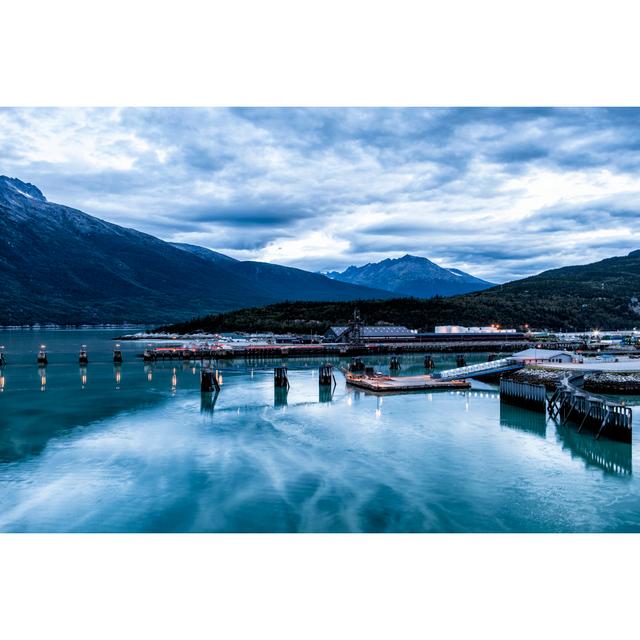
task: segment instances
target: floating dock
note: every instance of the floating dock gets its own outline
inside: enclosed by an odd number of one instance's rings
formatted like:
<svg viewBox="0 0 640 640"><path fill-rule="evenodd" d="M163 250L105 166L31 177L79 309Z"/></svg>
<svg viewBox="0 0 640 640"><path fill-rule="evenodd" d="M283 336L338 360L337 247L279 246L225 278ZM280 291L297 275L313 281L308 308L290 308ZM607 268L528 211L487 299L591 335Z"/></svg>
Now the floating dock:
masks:
<svg viewBox="0 0 640 640"><path fill-rule="evenodd" d="M471 387L470 383L462 380L444 381L439 380L428 375L406 376L389 376L377 374L371 375L355 375L347 371L344 373L347 384L360 388L375 392L386 393L396 393L427 390L460 389L466 389Z"/></svg>

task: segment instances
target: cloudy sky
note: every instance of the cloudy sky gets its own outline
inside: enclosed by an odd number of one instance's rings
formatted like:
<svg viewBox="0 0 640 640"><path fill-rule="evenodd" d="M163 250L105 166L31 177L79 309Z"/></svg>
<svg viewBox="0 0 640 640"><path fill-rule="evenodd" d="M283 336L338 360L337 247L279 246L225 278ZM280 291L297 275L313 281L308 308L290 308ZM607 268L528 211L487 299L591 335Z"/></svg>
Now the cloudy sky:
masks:
<svg viewBox="0 0 640 640"><path fill-rule="evenodd" d="M98 217L170 240L199 244L241 259L265 260L312 270L337 269L412 253L499 283L554 267L588 262L640 248L640 109L138 109L7 109L0 110L0 173L36 184L51 201L73 206Z"/></svg>

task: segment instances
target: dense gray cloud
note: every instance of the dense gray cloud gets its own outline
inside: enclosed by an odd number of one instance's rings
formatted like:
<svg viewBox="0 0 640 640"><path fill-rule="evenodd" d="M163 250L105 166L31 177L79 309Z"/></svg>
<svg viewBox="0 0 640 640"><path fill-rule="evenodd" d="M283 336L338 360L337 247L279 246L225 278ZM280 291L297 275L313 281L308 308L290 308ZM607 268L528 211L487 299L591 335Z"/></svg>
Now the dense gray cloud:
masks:
<svg viewBox="0 0 640 640"><path fill-rule="evenodd" d="M335 269L412 252L499 282L549 268L590 261L640 248L637 213L640 200L640 109L354 109L135 109L0 109L0 172L38 185L49 198L125 226L134 227L167 240L196 243L241 259L267 260L315 270Z"/></svg>

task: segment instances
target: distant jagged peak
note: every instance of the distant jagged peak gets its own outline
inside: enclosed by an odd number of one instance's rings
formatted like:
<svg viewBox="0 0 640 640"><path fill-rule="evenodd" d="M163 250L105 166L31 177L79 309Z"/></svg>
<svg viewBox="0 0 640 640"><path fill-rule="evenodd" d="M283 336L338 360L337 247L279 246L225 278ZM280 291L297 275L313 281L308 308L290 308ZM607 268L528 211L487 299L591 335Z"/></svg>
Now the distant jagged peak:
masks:
<svg viewBox="0 0 640 640"><path fill-rule="evenodd" d="M417 256L407 253L406 254L399 258L398 258L394 260L401 261L424 261L431 262L429 259L422 256Z"/></svg>
<svg viewBox="0 0 640 640"><path fill-rule="evenodd" d="M0 188L5 188L17 193L25 197L45 202L47 201L42 192L34 185L30 183L26 183L17 178L14 178L6 176L0 176Z"/></svg>

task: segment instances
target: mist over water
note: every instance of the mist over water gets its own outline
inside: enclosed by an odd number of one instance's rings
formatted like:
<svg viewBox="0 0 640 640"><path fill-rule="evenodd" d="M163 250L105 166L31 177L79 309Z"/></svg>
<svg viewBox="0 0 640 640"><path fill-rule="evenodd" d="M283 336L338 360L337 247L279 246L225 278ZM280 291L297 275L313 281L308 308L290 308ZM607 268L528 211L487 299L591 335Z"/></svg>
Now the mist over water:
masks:
<svg viewBox="0 0 640 640"><path fill-rule="evenodd" d="M199 364L165 362L146 367L136 355L144 348L140 344L122 343L125 362L118 368L110 361L115 330L106 331L10 331L0 333L0 344L7 346L0 403L0 531L350 532L579 531L640 531L640 486L633 472L637 467L637 438L631 446L605 441L557 425L538 414L501 404L495 387L475 381L471 392L416 393L382 398L346 388L338 370L334 395L318 390L318 360L289 360L290 393L275 394L272 368L282 362L220 362L224 383L218 397L199 394ZM402 356L402 374L422 372L422 356ZM48 346L49 364L43 374L34 362L40 343ZM80 345L88 345L90 363L83 369L76 363ZM455 355L434 355L438 367L453 366ZM388 356L370 360L381 370L388 364ZM485 360L486 354L475 354L467 360Z"/></svg>

